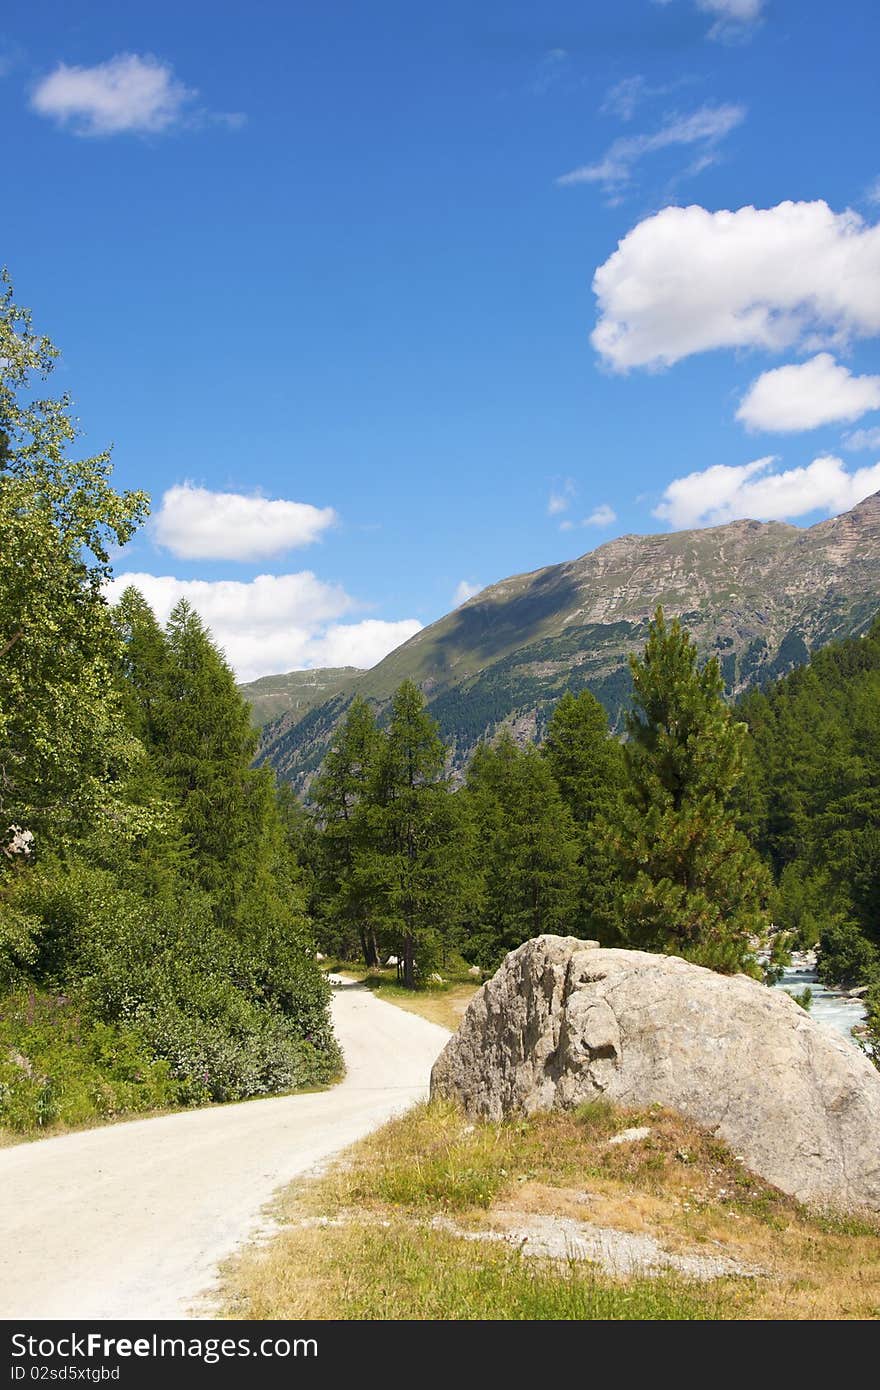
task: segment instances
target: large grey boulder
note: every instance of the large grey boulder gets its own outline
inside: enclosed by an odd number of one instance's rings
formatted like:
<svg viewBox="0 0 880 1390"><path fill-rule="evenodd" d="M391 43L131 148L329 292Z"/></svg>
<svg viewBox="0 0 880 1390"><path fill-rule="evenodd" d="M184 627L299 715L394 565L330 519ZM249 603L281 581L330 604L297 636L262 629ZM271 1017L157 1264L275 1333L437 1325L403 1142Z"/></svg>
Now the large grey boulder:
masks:
<svg viewBox="0 0 880 1390"><path fill-rule="evenodd" d="M431 1094L458 1098L471 1115L498 1119L509 1113L568 1108L603 1096L628 1107L657 1103L681 1113L723 1138L754 1172L802 1201L851 1208L880 1208L880 1074L856 1047L815 1023L792 999L744 976L725 977L674 957L605 948L570 937L544 936L528 942L508 956L495 976L479 990L432 1071Z"/></svg>

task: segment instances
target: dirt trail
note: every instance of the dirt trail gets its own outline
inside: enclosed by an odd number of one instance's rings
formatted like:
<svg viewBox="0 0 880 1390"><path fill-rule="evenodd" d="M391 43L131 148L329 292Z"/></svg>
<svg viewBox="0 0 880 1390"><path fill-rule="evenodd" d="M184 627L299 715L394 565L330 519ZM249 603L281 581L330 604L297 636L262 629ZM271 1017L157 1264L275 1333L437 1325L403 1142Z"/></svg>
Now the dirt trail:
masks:
<svg viewBox="0 0 880 1390"><path fill-rule="evenodd" d="M326 1092L253 1101L110 1126L0 1150L0 1318L174 1318L187 1316L214 1280L219 1262L260 1229L262 1209L279 1187L349 1145L426 1094L430 1068L449 1036L443 1028L377 999L361 986L338 989L331 1008L348 1069L344 1082Z"/></svg>

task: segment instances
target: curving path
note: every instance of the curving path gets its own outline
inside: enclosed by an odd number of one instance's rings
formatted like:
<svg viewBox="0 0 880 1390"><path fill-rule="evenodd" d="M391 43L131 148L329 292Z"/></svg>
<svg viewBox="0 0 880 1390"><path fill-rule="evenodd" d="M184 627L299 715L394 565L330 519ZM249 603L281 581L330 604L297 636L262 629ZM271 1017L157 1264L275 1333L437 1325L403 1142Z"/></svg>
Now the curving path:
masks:
<svg viewBox="0 0 880 1390"><path fill-rule="evenodd" d="M277 1189L360 1138L426 1094L430 1068L449 1036L443 1028L381 1001L359 985L343 985L334 993L333 1020L348 1065L345 1080L327 1092L265 1099L114 1125L0 1150L0 1318L45 1319L124 1318L166 1319L192 1315L193 1306L214 1280L219 1262L266 1225L262 1210Z"/></svg>

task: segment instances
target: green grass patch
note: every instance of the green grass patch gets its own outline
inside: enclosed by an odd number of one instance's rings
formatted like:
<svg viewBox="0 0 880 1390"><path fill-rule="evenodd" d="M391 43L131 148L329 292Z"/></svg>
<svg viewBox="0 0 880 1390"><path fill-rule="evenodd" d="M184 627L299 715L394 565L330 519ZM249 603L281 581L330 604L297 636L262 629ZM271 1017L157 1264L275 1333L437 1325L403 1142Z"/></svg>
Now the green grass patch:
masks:
<svg viewBox="0 0 880 1390"><path fill-rule="evenodd" d="M704 1290L666 1279L638 1279L619 1284L597 1276L594 1270L573 1264L562 1273L503 1246L481 1244L477 1253L473 1242L438 1232L393 1229L389 1232L364 1230L346 1235L347 1259L356 1272L343 1288L335 1316L359 1320L697 1320L730 1318L730 1303L719 1289Z"/></svg>

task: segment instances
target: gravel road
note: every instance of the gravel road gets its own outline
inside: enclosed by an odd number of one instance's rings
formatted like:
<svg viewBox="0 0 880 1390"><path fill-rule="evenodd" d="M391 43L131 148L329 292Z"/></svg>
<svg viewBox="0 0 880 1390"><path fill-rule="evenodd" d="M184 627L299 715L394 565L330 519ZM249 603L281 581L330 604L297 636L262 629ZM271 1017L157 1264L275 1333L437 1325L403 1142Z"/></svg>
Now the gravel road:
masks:
<svg viewBox="0 0 880 1390"><path fill-rule="evenodd" d="M209 1315L210 1304L200 1298L213 1283L219 1262L266 1225L262 1210L278 1188L354 1142L426 1094L431 1065L450 1036L443 1028L379 1000L361 986L342 986L333 996L333 1018L348 1068L344 1081L327 1092L265 1099L113 1125L0 1150L0 1229L4 1235L0 1268L0 1319L173 1318Z"/></svg>

